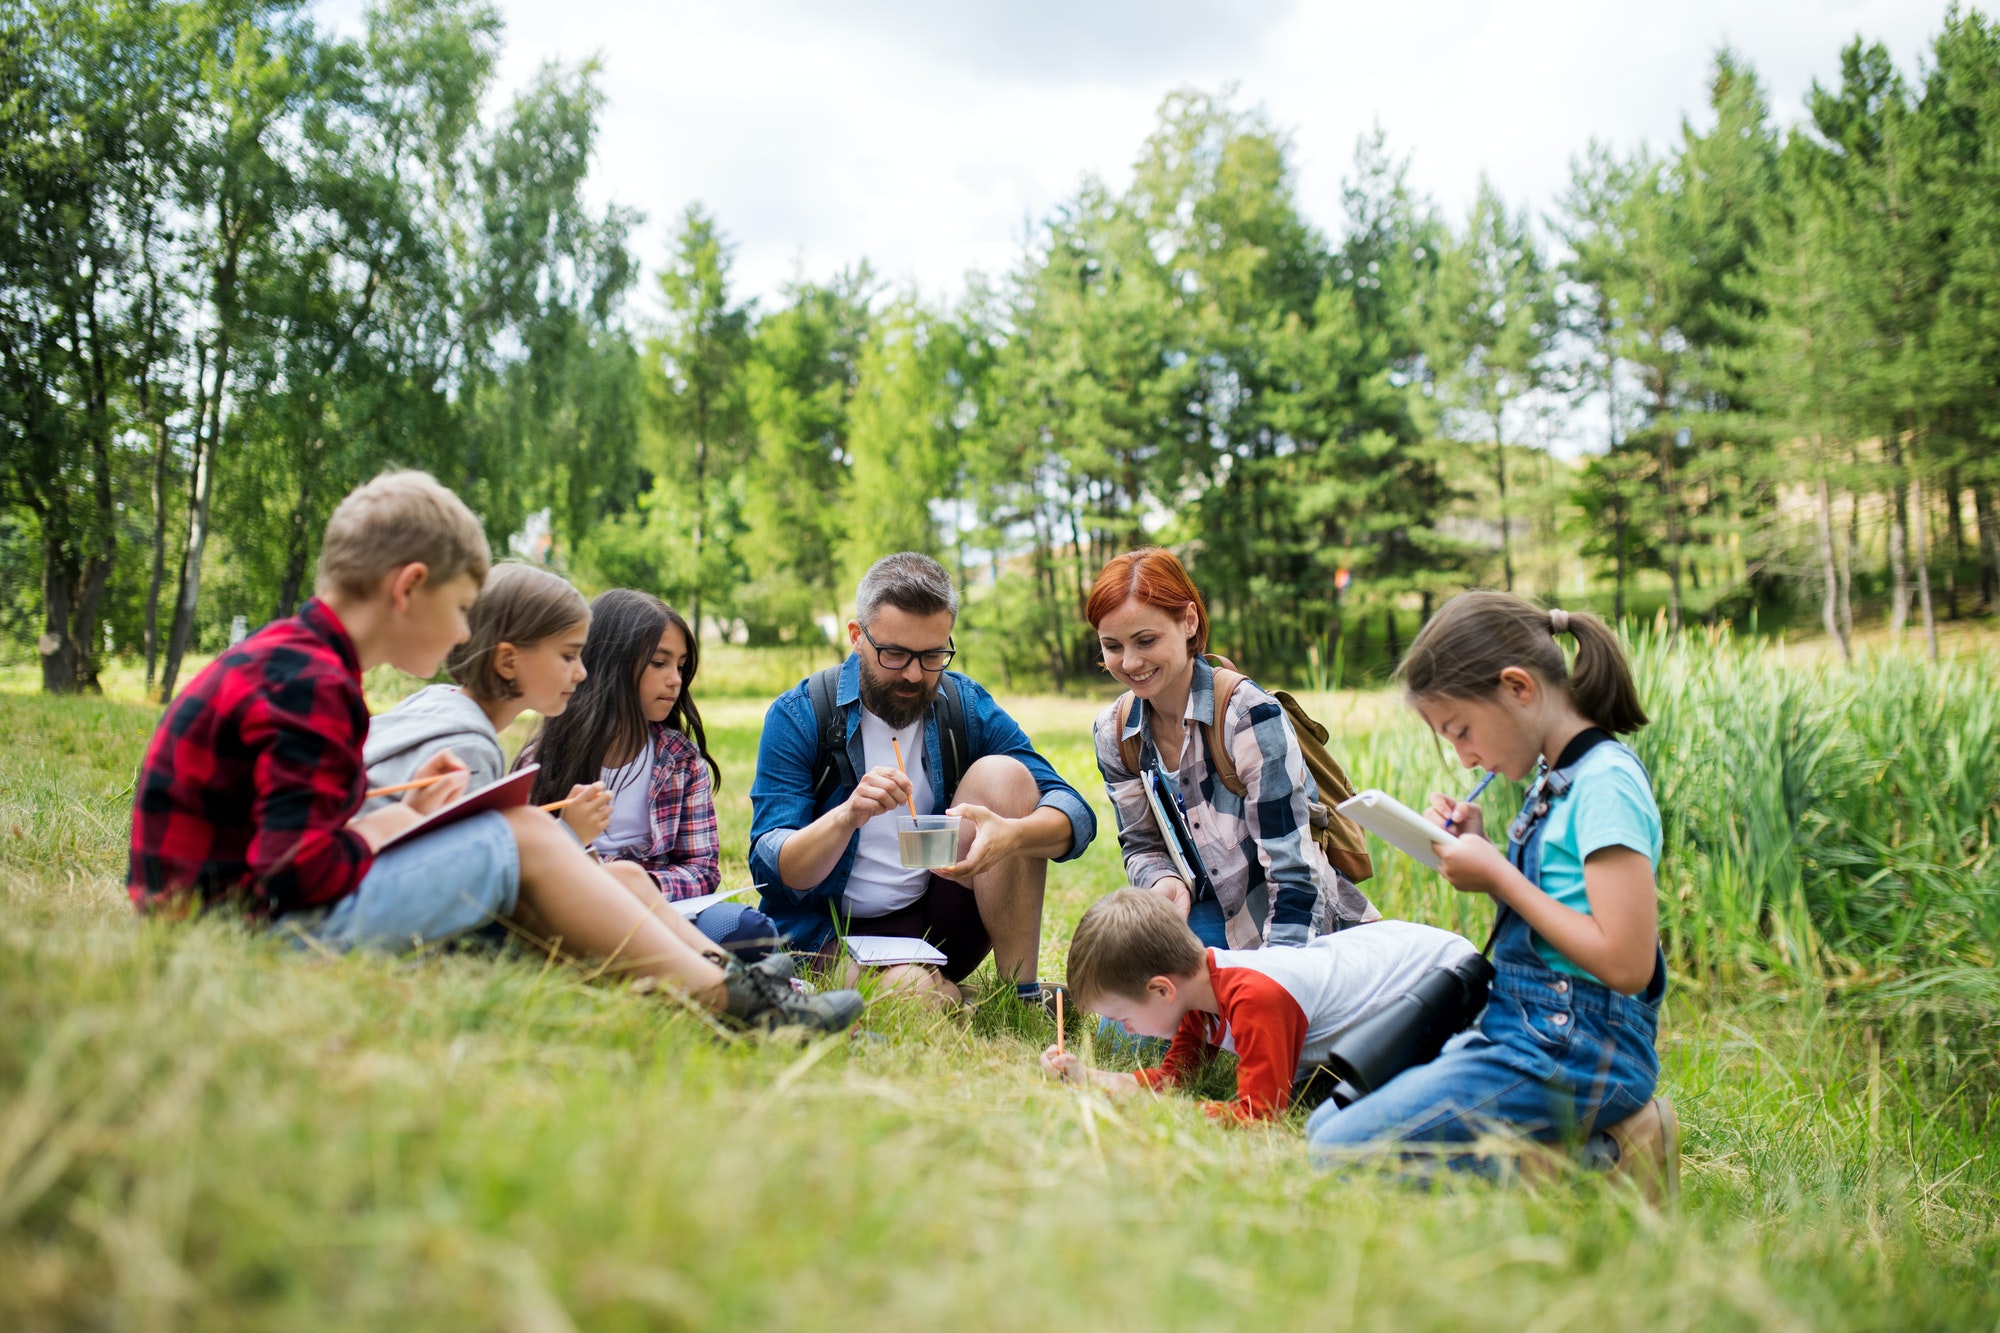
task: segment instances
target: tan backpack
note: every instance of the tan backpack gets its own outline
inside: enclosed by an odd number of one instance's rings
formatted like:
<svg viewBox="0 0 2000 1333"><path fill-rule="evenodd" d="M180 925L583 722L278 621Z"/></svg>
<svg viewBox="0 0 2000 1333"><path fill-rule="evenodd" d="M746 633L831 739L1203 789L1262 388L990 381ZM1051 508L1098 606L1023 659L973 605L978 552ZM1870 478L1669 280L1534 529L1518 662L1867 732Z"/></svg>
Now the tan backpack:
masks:
<svg viewBox="0 0 2000 1333"><path fill-rule="evenodd" d="M1310 716L1289 692L1271 691L1291 721L1306 764L1317 784L1321 799L1309 803L1311 834L1332 866L1356 885L1372 877L1373 869L1364 831L1334 807L1356 793L1351 781L1326 748L1328 729ZM1225 658L1211 654L1205 657L1214 667L1214 721L1204 725L1208 755L1218 780L1240 799L1248 795L1223 736L1223 725L1234 688L1247 678ZM1117 713L1121 758L1128 772L1139 773L1141 759L1141 737L1123 737L1134 698L1129 691L1118 698Z"/></svg>

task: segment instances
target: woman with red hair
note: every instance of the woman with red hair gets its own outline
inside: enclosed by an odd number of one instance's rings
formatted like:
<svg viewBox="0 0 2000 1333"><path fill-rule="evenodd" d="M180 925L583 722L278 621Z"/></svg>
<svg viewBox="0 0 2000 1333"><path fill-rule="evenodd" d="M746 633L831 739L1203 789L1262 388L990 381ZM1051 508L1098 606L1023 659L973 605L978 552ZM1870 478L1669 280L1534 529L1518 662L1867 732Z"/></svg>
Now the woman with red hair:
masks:
<svg viewBox="0 0 2000 1333"><path fill-rule="evenodd" d="M1331 867L1312 835L1309 807L1320 798L1289 719L1275 698L1246 678L1229 691L1221 719L1216 716L1216 671L1204 659L1210 628L1204 600L1178 559L1166 549L1148 548L1115 556L1102 570L1087 601L1086 616L1098 635L1105 667L1127 690L1095 723L1096 759L1118 817L1120 842L1129 882L1173 901L1205 946L1253 947L1260 937L1250 904L1257 888L1265 889L1269 910L1260 936L1266 945L1304 946L1317 934L1380 917L1361 891ZM1153 771L1161 800L1177 802L1203 867L1189 871L1209 884L1199 893L1175 864L1150 806L1142 772ZM1244 791L1240 796L1219 776L1208 749L1208 728L1220 721L1215 733L1226 747Z"/></svg>

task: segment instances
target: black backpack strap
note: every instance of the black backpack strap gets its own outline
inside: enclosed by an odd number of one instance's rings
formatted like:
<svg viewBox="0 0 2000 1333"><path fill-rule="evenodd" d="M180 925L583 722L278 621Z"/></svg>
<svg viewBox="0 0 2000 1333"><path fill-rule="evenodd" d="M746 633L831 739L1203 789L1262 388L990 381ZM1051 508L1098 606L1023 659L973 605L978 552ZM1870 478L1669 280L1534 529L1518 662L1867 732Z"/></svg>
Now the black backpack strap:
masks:
<svg viewBox="0 0 2000 1333"><path fill-rule="evenodd" d="M852 789L858 780L847 750L843 710L838 706L837 697L841 666L837 665L815 672L808 680L808 694L813 709L819 741L813 775L812 790L815 801L823 801L840 786Z"/></svg>
<svg viewBox="0 0 2000 1333"><path fill-rule="evenodd" d="M963 704L955 673L945 672L932 708L937 721L943 769L939 786L940 808L949 807L959 783L972 761L971 749Z"/></svg>

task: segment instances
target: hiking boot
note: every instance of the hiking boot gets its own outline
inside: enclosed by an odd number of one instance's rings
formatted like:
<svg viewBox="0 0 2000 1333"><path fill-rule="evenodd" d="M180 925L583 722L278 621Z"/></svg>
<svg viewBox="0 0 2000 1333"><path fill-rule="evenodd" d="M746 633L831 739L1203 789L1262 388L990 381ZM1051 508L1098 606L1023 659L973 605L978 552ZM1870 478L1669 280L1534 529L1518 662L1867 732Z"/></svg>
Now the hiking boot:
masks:
<svg viewBox="0 0 2000 1333"><path fill-rule="evenodd" d="M746 970L760 972L788 986L795 994L808 996L816 993L817 988L797 974L796 960L790 953L774 952L746 966Z"/></svg>
<svg viewBox="0 0 2000 1333"><path fill-rule="evenodd" d="M753 963L745 965L744 971L762 974L787 985L797 978L797 967L792 955L786 952L771 952Z"/></svg>
<svg viewBox="0 0 2000 1333"><path fill-rule="evenodd" d="M725 971L727 1003L723 1016L738 1026L767 1031L793 1026L816 1032L838 1032L850 1026L860 1015L865 1005L859 992L849 989L804 996L793 989L791 977L775 974L792 968L789 956L773 955L750 967L732 963ZM765 967L777 958L783 958L782 967Z"/></svg>
<svg viewBox="0 0 2000 1333"><path fill-rule="evenodd" d="M1618 1160L1610 1169L1611 1177L1630 1179L1650 1202L1661 1206L1677 1200L1679 1185L1679 1133L1677 1117L1669 1098L1656 1096L1644 1108L1604 1131L1618 1147Z"/></svg>

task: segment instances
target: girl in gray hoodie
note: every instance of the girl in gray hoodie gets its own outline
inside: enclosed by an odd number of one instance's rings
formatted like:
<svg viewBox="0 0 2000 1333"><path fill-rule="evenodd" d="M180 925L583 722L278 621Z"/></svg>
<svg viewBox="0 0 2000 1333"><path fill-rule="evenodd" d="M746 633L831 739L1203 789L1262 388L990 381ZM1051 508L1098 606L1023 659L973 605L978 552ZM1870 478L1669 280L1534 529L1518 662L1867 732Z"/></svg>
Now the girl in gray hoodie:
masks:
<svg viewBox="0 0 2000 1333"><path fill-rule="evenodd" d="M471 792L500 779L508 768L498 735L522 713L531 710L545 717L559 715L586 676L581 655L591 621L587 602L566 580L546 570L519 563L495 564L469 614L470 636L447 656L446 668L455 683L428 686L372 720L364 752L370 787L394 786L412 778L429 757L448 748L468 769L467 790ZM601 834L610 817L611 799L601 784L588 784L569 793L578 798L563 811L563 820L586 845Z"/></svg>

